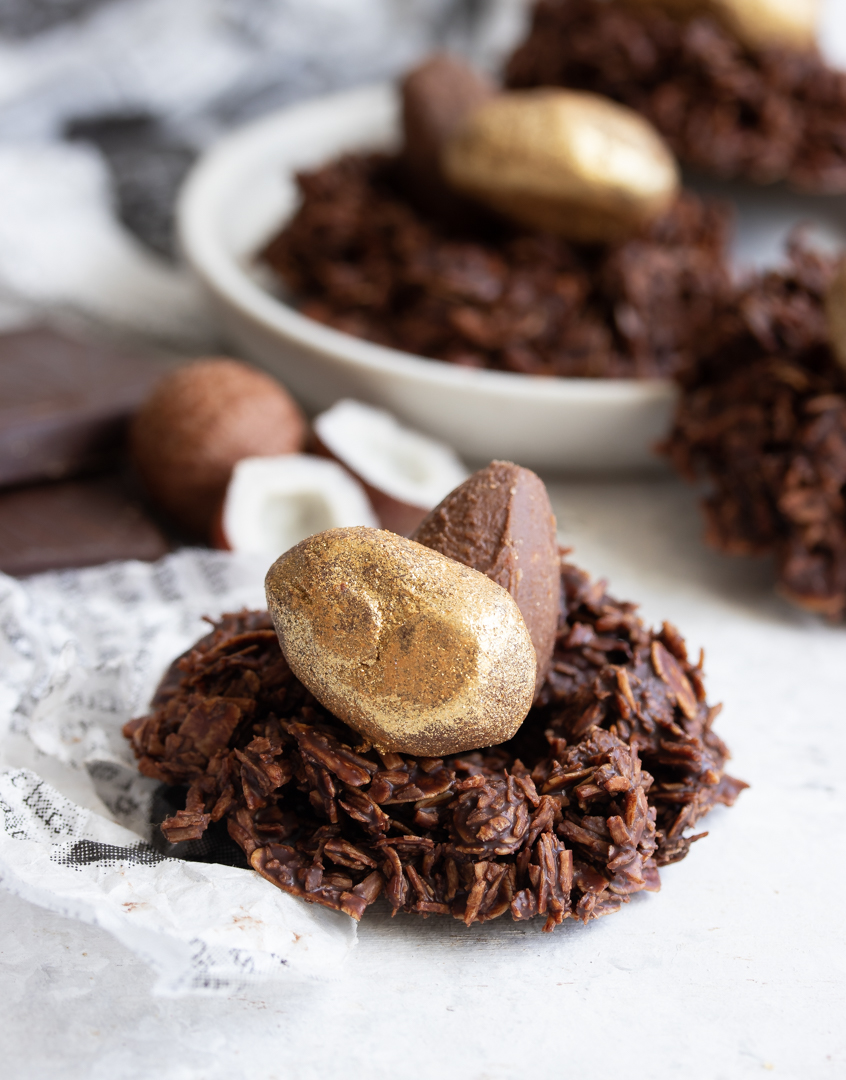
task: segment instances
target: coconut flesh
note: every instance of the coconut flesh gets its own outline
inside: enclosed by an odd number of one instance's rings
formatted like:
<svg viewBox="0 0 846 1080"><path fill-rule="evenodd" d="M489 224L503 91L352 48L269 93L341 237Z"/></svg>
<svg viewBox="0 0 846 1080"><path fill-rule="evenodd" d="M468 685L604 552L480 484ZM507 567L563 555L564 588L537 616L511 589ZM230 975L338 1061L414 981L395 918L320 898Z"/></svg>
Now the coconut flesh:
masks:
<svg viewBox="0 0 846 1080"><path fill-rule="evenodd" d="M313 427L321 449L343 465L364 484L384 527L400 533L410 532L434 506L467 478L467 471L453 450L445 444L402 425L389 412L346 398L315 418Z"/></svg>
<svg viewBox="0 0 846 1080"><path fill-rule="evenodd" d="M282 456L245 458L235 466L223 506L221 521L221 545L235 551L259 554L274 558L309 536L330 529L351 526L379 527L377 519L363 486L335 461L311 455L287 454Z"/></svg>

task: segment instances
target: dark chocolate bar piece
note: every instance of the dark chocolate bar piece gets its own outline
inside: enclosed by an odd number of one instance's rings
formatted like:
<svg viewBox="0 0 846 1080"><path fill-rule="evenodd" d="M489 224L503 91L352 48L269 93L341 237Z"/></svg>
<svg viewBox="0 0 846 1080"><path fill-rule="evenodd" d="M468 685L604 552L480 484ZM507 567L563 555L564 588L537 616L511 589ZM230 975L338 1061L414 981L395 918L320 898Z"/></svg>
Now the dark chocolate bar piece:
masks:
<svg viewBox="0 0 846 1080"><path fill-rule="evenodd" d="M45 327L0 335L0 486L63 478L111 465L123 448L127 420L143 402L162 375L173 367L176 361L156 356L133 355L108 344L78 341Z"/></svg>
<svg viewBox="0 0 846 1080"><path fill-rule="evenodd" d="M121 475L112 474L83 480L73 480L15 489L0 493L0 571L19 577L46 570L88 566L121 559L153 560L167 553L170 546L163 533L150 518Z"/></svg>

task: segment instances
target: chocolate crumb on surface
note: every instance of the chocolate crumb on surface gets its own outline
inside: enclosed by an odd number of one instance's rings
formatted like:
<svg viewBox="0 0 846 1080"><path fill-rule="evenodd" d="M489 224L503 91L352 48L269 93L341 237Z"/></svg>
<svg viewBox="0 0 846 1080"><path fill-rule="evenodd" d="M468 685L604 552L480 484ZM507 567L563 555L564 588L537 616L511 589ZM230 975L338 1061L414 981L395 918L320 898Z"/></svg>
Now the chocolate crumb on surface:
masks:
<svg viewBox="0 0 846 1080"><path fill-rule="evenodd" d="M382 155L350 155L297 178L303 200L296 214L260 254L304 314L337 329L414 354L467 366L553 376L664 377L686 363L692 344L710 322L718 299L729 289L725 260L728 214L724 207L684 194L667 215L628 242L602 246L576 245L550 235L525 232L494 219L468 226L463 233L425 215L407 197L398 159Z"/></svg>
<svg viewBox="0 0 846 1080"><path fill-rule="evenodd" d="M516 921L543 915L547 931L568 918L588 920L617 910L635 892L660 888L658 866L684 858L693 839L687 832L713 804L731 805L745 784L724 774L727 749L710 728L719 709L706 704L700 663L689 662L682 637L667 623L657 635L646 628L631 605L611 600L600 583L562 560L560 624L551 672L536 706L512 742L441 759L377 752L318 704L290 672L266 612L229 614L169 669L154 699L151 713L124 726L143 774L167 783L188 785L185 807L161 825L170 843L200 839L210 823L223 821L256 870L286 892L358 917L383 892L394 912L450 915L470 925L509 913Z"/></svg>
<svg viewBox="0 0 846 1080"><path fill-rule="evenodd" d="M779 590L795 603L835 619L846 616L846 370L837 363L831 347L823 302L835 268L833 262L792 242L788 268L758 276L723 307L695 363L680 376L682 395L666 450L676 467L690 479L705 477L711 490L705 502L708 541L719 549L732 554L776 553Z"/></svg>
<svg viewBox="0 0 846 1080"><path fill-rule="evenodd" d="M509 60L505 80L511 89L558 85L604 94L643 113L657 128L683 162L722 177L741 177L761 184L783 179L799 189L821 193L846 193L846 73L830 69L817 51L804 52L773 48L754 50L744 46L707 14L681 21L655 8L602 0L541 0L535 5L530 33Z"/></svg>

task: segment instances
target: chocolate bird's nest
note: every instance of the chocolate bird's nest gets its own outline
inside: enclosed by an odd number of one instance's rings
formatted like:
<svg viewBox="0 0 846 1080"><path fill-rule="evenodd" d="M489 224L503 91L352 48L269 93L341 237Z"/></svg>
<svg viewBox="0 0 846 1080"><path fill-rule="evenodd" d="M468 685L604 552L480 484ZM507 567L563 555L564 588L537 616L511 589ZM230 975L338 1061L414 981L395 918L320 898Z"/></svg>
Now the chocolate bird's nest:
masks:
<svg viewBox="0 0 846 1080"><path fill-rule="evenodd" d="M783 179L799 189L821 193L846 193L846 73L830 68L817 51L800 52L782 48L747 48L707 14L680 20L653 8L599 0L541 0L535 5L530 33L508 62L506 81L511 88L557 85L599 93L638 110L656 126L682 161L721 177L741 177L761 184Z"/></svg>
<svg viewBox="0 0 846 1080"><path fill-rule="evenodd" d="M377 751L320 705L289 670L266 612L224 615L212 632L172 665L155 695L152 713L125 725L142 773L171 785L187 785L186 805L161 826L171 843L199 839L212 822L224 822L256 871L288 893L359 917L383 891L394 912L450 915L471 925L509 913L516 921L544 915L548 931L570 916L585 921L617 910L634 892L659 889L659 865L683 859L694 839L687 831L715 804L731 805L744 785L723 772L728 750L710 728L719 708L706 705L701 662L690 663L682 637L667 623L657 635L645 627L632 604L615 602L583 572L562 561L560 621L553 664L537 702L515 738L506 744L437 760Z"/></svg>

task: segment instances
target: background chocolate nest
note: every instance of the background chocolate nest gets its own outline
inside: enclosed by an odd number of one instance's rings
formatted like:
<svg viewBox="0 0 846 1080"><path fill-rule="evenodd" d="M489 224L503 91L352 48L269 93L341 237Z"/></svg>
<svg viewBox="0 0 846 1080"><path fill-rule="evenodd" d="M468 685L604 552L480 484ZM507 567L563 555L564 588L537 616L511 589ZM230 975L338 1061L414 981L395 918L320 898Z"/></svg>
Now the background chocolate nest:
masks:
<svg viewBox="0 0 846 1080"><path fill-rule="evenodd" d="M798 52L783 48L753 49L744 46L706 14L681 21L658 10L599 0L541 0L535 5L531 31L507 64L506 84L513 89L556 84L606 95L643 113L657 128L683 162L723 177L741 177L761 184L783 179L799 189L821 193L846 193L846 73L830 69L818 52Z"/></svg>
<svg viewBox="0 0 846 1080"><path fill-rule="evenodd" d="M583 572L562 561L559 633L551 671L537 702L514 740L501 746L436 760L378 753L317 703L288 669L266 612L224 615L209 635L173 664L157 692L151 714L125 726L143 773L169 784L188 784L186 806L162 824L164 834L172 843L198 839L213 822L223 821L256 870L286 892L358 917L384 891L393 911L451 915L469 924L509 913L518 920L544 915L548 931L569 916L587 920L617 910L634 892L659 889L658 865L684 858L693 839L684 833L715 803L731 805L744 784L723 773L728 750L710 728L719 708L706 705L700 665L689 662L682 637L667 623L657 635L646 628L631 604L615 602Z"/></svg>
<svg viewBox="0 0 846 1080"><path fill-rule="evenodd" d="M833 355L823 301L835 270L835 262L802 247L798 236L791 245L789 266L754 279L720 309L694 363L680 375L681 394L673 429L664 447L679 471L690 479L704 477L711 489L705 503L708 541L729 554L775 553L780 591L797 604L835 619L846 616L846 372Z"/></svg>

